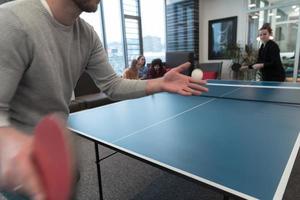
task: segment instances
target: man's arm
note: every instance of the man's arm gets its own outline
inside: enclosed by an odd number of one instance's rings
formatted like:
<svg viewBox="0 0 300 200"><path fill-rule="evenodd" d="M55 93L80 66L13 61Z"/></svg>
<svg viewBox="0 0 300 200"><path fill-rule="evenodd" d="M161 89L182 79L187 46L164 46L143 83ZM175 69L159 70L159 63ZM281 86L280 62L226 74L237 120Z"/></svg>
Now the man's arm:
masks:
<svg viewBox="0 0 300 200"><path fill-rule="evenodd" d="M124 79L118 76L115 72L108 60L108 58L104 48L96 32L91 28L90 38L91 40L91 51L86 69L86 71L92 78L101 91L107 94L111 99L116 100L121 100L125 99L141 97L146 95L146 81L142 80L134 80Z"/></svg>
<svg viewBox="0 0 300 200"><path fill-rule="evenodd" d="M117 76L112 67L109 63L107 57L106 53L100 41L98 36L93 32L91 36L93 42L92 51L87 68L87 71L94 80L97 86L104 92L113 99L119 100L140 97L162 91L176 93L183 95L197 95L208 90L202 86L207 82L203 81L196 81L191 78L180 73L181 72L189 67L190 67L190 63L186 63L176 68L174 68L165 74L163 78L156 79L150 80L126 80L121 78Z"/></svg>
<svg viewBox="0 0 300 200"><path fill-rule="evenodd" d="M44 199L40 182L34 167L33 165L31 145L32 141L32 137L28 136L12 127L10 127L9 116L10 105L13 98L24 73L30 61L30 53L31 53L28 43L28 38L17 18L14 14L7 10L0 8L0 73L0 189L13 190L18 190L15 192L22 192L28 194L32 199L39 200Z"/></svg>
<svg viewBox="0 0 300 200"><path fill-rule="evenodd" d="M6 120L9 118L10 105L13 98L24 73L30 62L30 55L31 53L29 45L28 37L24 30L23 31L22 25L19 20L14 14L9 11L2 8L0 11L0 28L1 26L0 35L0 99L0 120L4 125L8 125Z"/></svg>
<svg viewBox="0 0 300 200"><path fill-rule="evenodd" d="M181 74L181 73L189 68L191 64L188 62L177 67L172 69L166 73L163 77L160 78L147 80L146 92L148 95L151 94L161 92L167 92L176 93L187 96L192 95L199 95L203 92L207 92L208 90L204 86L207 82L202 80L201 81L195 80L192 77Z"/></svg>

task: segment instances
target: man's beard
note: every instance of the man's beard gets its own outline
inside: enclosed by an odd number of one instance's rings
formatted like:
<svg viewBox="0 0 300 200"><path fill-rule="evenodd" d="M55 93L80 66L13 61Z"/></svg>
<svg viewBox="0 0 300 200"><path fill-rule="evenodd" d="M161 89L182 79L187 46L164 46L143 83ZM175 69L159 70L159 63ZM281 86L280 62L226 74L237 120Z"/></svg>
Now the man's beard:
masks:
<svg viewBox="0 0 300 200"><path fill-rule="evenodd" d="M76 4L79 9L85 12L95 12L97 10L98 6L98 5L99 4L95 5L91 3L90 4L90 0L73 0L75 4Z"/></svg>

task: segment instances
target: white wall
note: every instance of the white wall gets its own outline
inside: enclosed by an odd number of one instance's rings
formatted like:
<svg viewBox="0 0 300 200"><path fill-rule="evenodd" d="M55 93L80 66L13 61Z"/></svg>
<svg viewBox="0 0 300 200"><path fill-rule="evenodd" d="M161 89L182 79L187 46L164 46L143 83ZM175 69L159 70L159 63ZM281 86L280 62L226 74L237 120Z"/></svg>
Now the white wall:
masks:
<svg viewBox="0 0 300 200"><path fill-rule="evenodd" d="M236 16L238 17L237 30L237 43L240 43L243 47L246 42L248 26L247 15L246 10L247 12L247 6L248 0L199 0L199 41L199 62L201 63L206 62L210 62L223 61L222 75L222 79L230 79L229 75L229 67L232 61L228 60L208 60L208 21L211 20L229 17Z"/></svg>

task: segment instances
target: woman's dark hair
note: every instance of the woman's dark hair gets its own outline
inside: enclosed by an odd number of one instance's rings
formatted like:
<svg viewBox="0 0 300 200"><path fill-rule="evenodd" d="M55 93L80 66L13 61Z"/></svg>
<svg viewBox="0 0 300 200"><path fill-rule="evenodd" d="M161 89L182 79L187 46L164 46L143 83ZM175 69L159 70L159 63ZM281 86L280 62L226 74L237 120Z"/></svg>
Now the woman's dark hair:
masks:
<svg viewBox="0 0 300 200"><path fill-rule="evenodd" d="M151 63L151 67L149 69L147 73L147 78L150 79L161 77L166 73L166 69L164 68L162 60L158 58L154 59L153 59ZM159 68L155 68L155 66L157 66L158 64Z"/></svg>
<svg viewBox="0 0 300 200"><path fill-rule="evenodd" d="M151 66L159 65L161 68L163 65L162 60L158 58L157 59L153 59L151 63Z"/></svg>
<svg viewBox="0 0 300 200"><path fill-rule="evenodd" d="M271 36L273 32L273 31L270 25L270 23L264 23L263 26L258 30L267 30L268 31Z"/></svg>

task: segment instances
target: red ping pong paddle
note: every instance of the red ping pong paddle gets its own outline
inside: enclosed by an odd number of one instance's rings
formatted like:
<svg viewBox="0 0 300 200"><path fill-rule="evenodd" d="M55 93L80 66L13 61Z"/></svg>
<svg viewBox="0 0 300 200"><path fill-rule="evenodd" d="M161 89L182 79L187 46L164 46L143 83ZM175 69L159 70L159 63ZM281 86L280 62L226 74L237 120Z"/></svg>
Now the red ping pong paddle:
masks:
<svg viewBox="0 0 300 200"><path fill-rule="evenodd" d="M68 136L68 131L62 121L58 116L54 115L49 115L44 118L40 121L36 127L34 132L33 153L34 161L41 178L44 187L47 200L66 200L70 198L73 182L73 158L71 153L69 141Z"/></svg>

